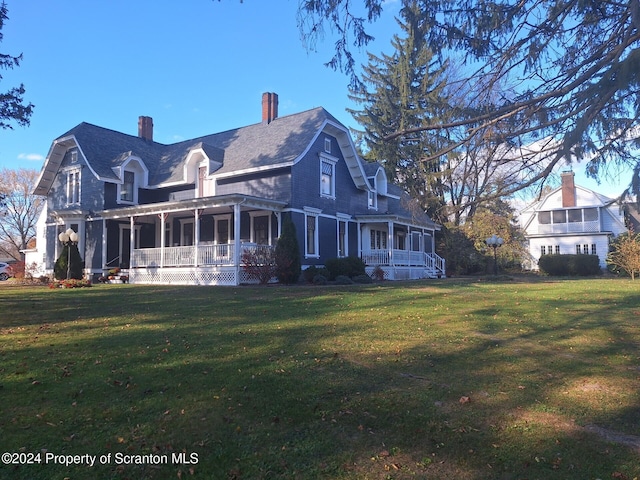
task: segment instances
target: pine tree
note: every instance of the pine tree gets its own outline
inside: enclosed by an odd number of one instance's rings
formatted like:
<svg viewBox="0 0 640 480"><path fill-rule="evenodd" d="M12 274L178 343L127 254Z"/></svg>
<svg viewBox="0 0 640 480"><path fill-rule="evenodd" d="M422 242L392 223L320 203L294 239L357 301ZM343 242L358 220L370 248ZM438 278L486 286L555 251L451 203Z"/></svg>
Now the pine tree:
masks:
<svg viewBox="0 0 640 480"><path fill-rule="evenodd" d="M301 265L300 252L295 227L291 219L286 215L283 220L282 229L282 233L277 242L275 250L276 264L276 276L280 283L288 284L292 284L297 282L301 274Z"/></svg>
<svg viewBox="0 0 640 480"><path fill-rule="evenodd" d="M437 217L437 213L443 202L444 195L439 161L424 161L444 146L446 140L431 132L419 132L414 135L399 137L389 140L384 139L393 132L420 127L426 120L444 116L450 110L447 105L444 74L447 66L437 66L424 40L427 24L416 2L410 2L401 12L404 21L397 20L405 36L394 36L392 44L396 52L391 56L383 54L379 57L369 53L369 64L363 67L363 84L369 87L350 89L350 98L363 106L362 110L349 110L353 117L364 129L360 134L366 145L366 158L382 163L390 179L403 186L412 197L416 198L432 217Z"/></svg>

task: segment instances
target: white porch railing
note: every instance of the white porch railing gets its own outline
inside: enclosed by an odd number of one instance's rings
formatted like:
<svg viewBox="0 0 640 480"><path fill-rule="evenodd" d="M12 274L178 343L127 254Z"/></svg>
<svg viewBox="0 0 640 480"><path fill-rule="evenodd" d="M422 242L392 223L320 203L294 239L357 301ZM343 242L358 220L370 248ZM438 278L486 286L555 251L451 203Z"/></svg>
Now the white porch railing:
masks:
<svg viewBox="0 0 640 480"><path fill-rule="evenodd" d="M196 265L196 246L178 246L176 247L134 249L133 253L132 262L132 268L136 268L153 266L158 267L171 267L192 266ZM220 244L216 245L204 244L197 245L197 266L226 265L234 265L234 244ZM245 244L241 246L243 252L249 250L256 249L275 248L263 245Z"/></svg>
<svg viewBox="0 0 640 480"><path fill-rule="evenodd" d="M600 231L600 222L596 220L594 221L561 223L553 224L538 224L538 234L555 234L578 233L594 233Z"/></svg>
<svg viewBox="0 0 640 480"><path fill-rule="evenodd" d="M390 253L389 250L367 250L362 252L361 259L369 266L408 266L423 267L445 274L445 259L434 253L428 253L404 250L392 250Z"/></svg>

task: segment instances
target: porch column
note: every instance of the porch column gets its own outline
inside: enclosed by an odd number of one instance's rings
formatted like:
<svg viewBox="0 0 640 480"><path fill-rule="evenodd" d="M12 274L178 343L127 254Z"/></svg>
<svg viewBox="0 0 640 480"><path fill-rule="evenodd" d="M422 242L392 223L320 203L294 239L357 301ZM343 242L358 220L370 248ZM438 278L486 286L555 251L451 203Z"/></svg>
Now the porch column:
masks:
<svg viewBox="0 0 640 480"><path fill-rule="evenodd" d="M130 256L129 269L133 268L134 264L133 259L134 259L135 235L135 224L134 217L133 214L130 218Z"/></svg>
<svg viewBox="0 0 640 480"><path fill-rule="evenodd" d="M388 248L390 263L390 265L394 265L393 250L394 245L393 244L394 233L393 228L393 222L389 220L388 225Z"/></svg>
<svg viewBox="0 0 640 480"><path fill-rule="evenodd" d="M237 202L234 206L234 225L233 229L234 233L234 262L236 281L235 279L236 285L240 285L240 258L241 254L240 250L241 246L240 237L240 219L241 211L240 204Z"/></svg>
<svg viewBox="0 0 640 480"><path fill-rule="evenodd" d="M103 270L106 266L107 258L107 236L106 219L103 218L102 223L102 249L101 254L102 262L102 266ZM101 275L105 274L103 272Z"/></svg>
<svg viewBox="0 0 640 480"><path fill-rule="evenodd" d="M199 217L200 213L200 209L195 209L194 216L194 267L198 267L198 249L200 233Z"/></svg>
<svg viewBox="0 0 640 480"><path fill-rule="evenodd" d="M282 212L273 212L276 217L277 221L277 238L281 238L280 237L282 234Z"/></svg>
<svg viewBox="0 0 640 480"><path fill-rule="evenodd" d="M167 213L159 213L161 228L160 237L161 241L160 250L160 268L164 268L164 250L166 242L166 223Z"/></svg>

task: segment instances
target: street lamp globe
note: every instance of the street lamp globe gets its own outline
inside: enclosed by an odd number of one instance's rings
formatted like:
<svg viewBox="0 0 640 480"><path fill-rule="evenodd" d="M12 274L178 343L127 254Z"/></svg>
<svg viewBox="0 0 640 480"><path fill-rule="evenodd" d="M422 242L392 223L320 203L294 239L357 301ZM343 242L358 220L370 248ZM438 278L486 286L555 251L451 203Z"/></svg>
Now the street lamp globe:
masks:
<svg viewBox="0 0 640 480"><path fill-rule="evenodd" d="M498 271L497 262L497 254L496 252L498 247L502 246L504 244L504 240L500 237L495 234L485 240L487 245L493 248L494 258L494 275L497 275Z"/></svg>

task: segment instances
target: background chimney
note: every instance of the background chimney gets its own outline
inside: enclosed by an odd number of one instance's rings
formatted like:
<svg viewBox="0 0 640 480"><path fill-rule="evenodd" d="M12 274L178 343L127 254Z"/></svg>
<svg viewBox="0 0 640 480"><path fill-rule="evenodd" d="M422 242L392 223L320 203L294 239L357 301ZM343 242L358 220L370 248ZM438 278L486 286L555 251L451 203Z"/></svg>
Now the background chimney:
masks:
<svg viewBox="0 0 640 480"><path fill-rule="evenodd" d="M144 116L140 116L138 123L138 136L143 139L149 141L153 142L153 121L152 117Z"/></svg>
<svg viewBox="0 0 640 480"><path fill-rule="evenodd" d="M562 195L562 204L563 208L572 207L576 207L576 196L574 180L574 171L570 171L561 173L562 189L561 191Z"/></svg>
<svg viewBox="0 0 640 480"><path fill-rule="evenodd" d="M263 93L262 100L262 121L264 124L268 124L275 119L278 115L278 95L275 93L271 93L267 92Z"/></svg>

